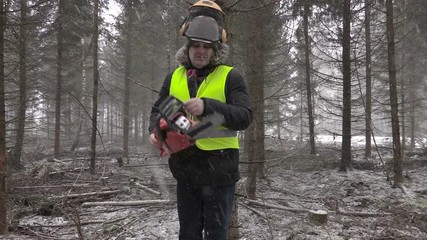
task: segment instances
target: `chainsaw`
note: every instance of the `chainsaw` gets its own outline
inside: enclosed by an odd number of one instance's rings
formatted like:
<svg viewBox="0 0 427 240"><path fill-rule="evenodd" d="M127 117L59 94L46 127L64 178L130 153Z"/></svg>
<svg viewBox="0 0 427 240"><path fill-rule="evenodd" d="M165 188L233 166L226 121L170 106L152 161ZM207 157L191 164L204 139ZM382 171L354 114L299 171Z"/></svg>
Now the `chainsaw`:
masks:
<svg viewBox="0 0 427 240"><path fill-rule="evenodd" d="M159 110L160 114L156 122L155 131L155 138L162 143L161 147L159 148L160 152L160 156L165 156L169 154L176 153L188 148L193 145L197 139L209 137L209 132L219 126L224 122L224 118L222 114L215 112L203 118L203 120L199 122L194 121L187 117L181 101L172 96L168 96L159 106Z"/></svg>

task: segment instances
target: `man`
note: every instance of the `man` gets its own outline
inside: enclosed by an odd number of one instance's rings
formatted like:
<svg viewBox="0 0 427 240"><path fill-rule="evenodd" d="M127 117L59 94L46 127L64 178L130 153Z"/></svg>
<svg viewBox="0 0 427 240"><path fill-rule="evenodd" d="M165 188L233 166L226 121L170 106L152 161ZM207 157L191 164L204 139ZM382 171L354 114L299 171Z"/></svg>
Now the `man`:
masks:
<svg viewBox="0 0 427 240"><path fill-rule="evenodd" d="M222 114L225 119L220 130L227 135L197 139L194 145L184 150L170 155L169 160L169 166L172 173L177 182L177 200L179 221L180 225L179 236L181 240L203 239L202 232L206 240L226 240L228 229L230 223L236 183L239 178L238 162L239 158L239 145L236 131L246 129L252 121L252 114L249 98L244 80L238 71L231 67L223 64L228 54L229 49L225 41L225 31L222 27L224 16L220 7L212 1L202 0L190 7L190 16L182 26L181 34L186 37L186 44L177 52L176 57L180 64L178 68L166 76L158 98L151 111L149 131L151 143L158 148L162 148L162 142L157 139L154 133L159 114L158 107L167 96L174 96L184 103L183 107L188 116L200 119L215 112Z"/></svg>

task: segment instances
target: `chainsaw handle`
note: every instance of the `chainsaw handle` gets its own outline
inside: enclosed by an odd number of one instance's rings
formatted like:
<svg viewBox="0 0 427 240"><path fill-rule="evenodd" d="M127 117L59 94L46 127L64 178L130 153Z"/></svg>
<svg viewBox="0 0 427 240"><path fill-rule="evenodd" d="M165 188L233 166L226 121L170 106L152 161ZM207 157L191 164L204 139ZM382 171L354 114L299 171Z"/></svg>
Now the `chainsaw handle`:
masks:
<svg viewBox="0 0 427 240"><path fill-rule="evenodd" d="M200 98L192 98L183 103L183 109L188 113L194 116L201 116L204 112L205 106L204 100Z"/></svg>
<svg viewBox="0 0 427 240"><path fill-rule="evenodd" d="M151 133L149 137L149 140L151 144L157 148L161 148L162 146L162 145L158 138L157 138L155 133Z"/></svg>
<svg viewBox="0 0 427 240"><path fill-rule="evenodd" d="M150 143L160 151L160 155L161 157L166 156L170 154L168 150L162 143L157 137L158 136L154 133L151 133L149 137Z"/></svg>

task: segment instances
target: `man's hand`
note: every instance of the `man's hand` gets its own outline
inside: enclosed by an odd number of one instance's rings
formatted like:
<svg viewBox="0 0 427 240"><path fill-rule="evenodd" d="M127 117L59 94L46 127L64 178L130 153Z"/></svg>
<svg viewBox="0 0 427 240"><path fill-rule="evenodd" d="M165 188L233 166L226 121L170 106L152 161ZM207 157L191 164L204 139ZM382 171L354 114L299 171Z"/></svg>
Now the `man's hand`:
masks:
<svg viewBox="0 0 427 240"><path fill-rule="evenodd" d="M190 114L194 116L199 116L203 114L204 110L204 102L202 99L198 98L191 98L184 103L184 110L188 112Z"/></svg>
<svg viewBox="0 0 427 240"><path fill-rule="evenodd" d="M159 141L156 137L154 133L151 133L149 137L149 139L150 143L160 151L160 155L161 157L170 155L170 153L167 147L164 147L162 142Z"/></svg>
<svg viewBox="0 0 427 240"><path fill-rule="evenodd" d="M154 133L151 133L149 137L149 140L152 145L159 149L162 147L162 143L157 139Z"/></svg>

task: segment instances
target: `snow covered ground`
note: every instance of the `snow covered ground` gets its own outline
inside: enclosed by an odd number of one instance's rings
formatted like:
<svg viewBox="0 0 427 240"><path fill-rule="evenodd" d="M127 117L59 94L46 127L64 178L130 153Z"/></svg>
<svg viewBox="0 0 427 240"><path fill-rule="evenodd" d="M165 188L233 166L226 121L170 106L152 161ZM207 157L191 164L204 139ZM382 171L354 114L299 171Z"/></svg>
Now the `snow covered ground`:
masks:
<svg viewBox="0 0 427 240"><path fill-rule="evenodd" d="M238 184L237 194L240 236L241 240L338 239L427 239L427 164L426 156L413 157L405 166L405 193L399 188L393 188L387 178L392 176L389 165L379 165L375 159L371 160L356 159L355 169L346 173L337 171L339 164L339 146L337 137L329 136L318 136L318 153L315 157L305 154L304 146L290 148L288 143L279 144L268 143L276 147L266 151L266 178L257 180L257 205L245 199L246 170L247 165L241 164L242 177ZM88 163L83 157L71 161L65 158L52 162L42 159L27 166L25 171L14 175L9 215L10 227L10 234L0 239L125 239L132 240L177 239L179 226L174 199L175 183L169 172L166 159L156 157L152 151L147 149L139 149L137 154L133 156L129 165L120 168L114 158L106 158L98 162L97 175L92 175L87 172ZM106 201L123 202L157 199L170 200L170 203L144 204L136 206L104 206L82 207L83 202ZM307 210L325 210L328 214L328 224L319 226L309 220ZM65 198L60 196L68 194L109 191L120 189L122 192L105 196ZM137 186L136 182L161 193L159 195ZM353 136L354 145L363 140ZM388 143L389 139L383 138L381 143Z"/></svg>

